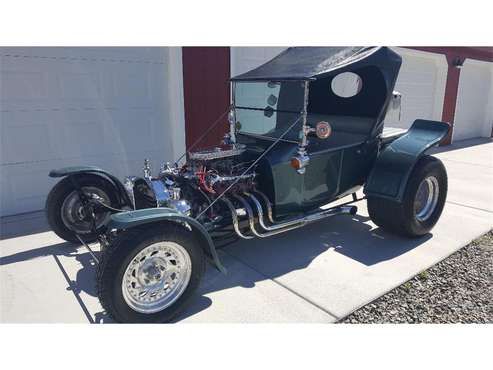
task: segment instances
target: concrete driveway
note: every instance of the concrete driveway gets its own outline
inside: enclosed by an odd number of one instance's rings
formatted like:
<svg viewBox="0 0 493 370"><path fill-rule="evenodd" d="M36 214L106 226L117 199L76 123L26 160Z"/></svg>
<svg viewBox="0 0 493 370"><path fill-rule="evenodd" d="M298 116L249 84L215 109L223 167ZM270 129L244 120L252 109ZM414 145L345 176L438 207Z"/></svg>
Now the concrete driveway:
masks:
<svg viewBox="0 0 493 370"><path fill-rule="evenodd" d="M448 200L441 219L430 235L414 240L398 238L379 229L369 220L365 202L360 202L357 216L337 217L268 239L238 242L221 250L220 254L229 273L226 277L210 267L190 309L176 321L183 322L335 322L446 257L493 227L493 144L489 139L466 141L434 150L446 166L449 176L449 191ZM94 287L94 262L85 250L64 242L48 230L43 214L39 212L2 219L0 250L0 322L109 322L97 300Z"/></svg>

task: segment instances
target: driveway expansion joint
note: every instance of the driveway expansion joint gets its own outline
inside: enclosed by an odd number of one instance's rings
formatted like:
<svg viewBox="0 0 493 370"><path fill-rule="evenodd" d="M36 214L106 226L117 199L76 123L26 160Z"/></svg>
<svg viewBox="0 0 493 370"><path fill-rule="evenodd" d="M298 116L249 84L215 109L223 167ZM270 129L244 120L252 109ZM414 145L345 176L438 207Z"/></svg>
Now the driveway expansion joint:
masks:
<svg viewBox="0 0 493 370"><path fill-rule="evenodd" d="M232 258L243 264L254 271L262 276L278 285L284 289L295 295L303 300L308 303L332 317L338 321L344 318L339 316L327 309L321 306L312 300L306 297L295 291L289 287L280 282L275 278L270 277L261 271L260 271L240 258L234 255L223 250L222 252L226 254Z"/></svg>
<svg viewBox="0 0 493 370"><path fill-rule="evenodd" d="M476 166L488 168L490 169L493 168L493 166L491 165L486 165L478 163L474 163L463 161L452 159L440 157L440 159L441 161L458 163L466 165ZM438 154L440 154L439 152Z"/></svg>
<svg viewBox="0 0 493 370"><path fill-rule="evenodd" d="M463 204L461 203L456 202L447 200L446 203L449 203L455 205L464 207L481 211L489 213L493 213L493 211L482 208L472 206Z"/></svg>

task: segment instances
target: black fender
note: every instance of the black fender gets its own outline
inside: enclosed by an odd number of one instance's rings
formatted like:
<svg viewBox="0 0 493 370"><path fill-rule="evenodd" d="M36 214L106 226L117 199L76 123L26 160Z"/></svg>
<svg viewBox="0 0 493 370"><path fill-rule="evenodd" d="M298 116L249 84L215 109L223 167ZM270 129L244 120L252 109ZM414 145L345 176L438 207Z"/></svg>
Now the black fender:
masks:
<svg viewBox="0 0 493 370"><path fill-rule="evenodd" d="M106 181L113 187L118 198L120 207L128 206L133 208L133 204L128 195L122 183L116 177L112 175L108 172L104 170L94 166L75 166L71 167L67 167L59 169L51 170L49 176L53 178L69 177L73 176L76 181L77 176L88 174L99 177Z"/></svg>
<svg viewBox="0 0 493 370"><path fill-rule="evenodd" d="M222 264L220 260L212 238L202 224L196 220L173 209L160 207L162 208L151 208L122 212L111 215L110 220L107 225L109 230L117 229L118 230L123 230L147 224L166 221L180 224L188 228L198 236L205 253L208 255L215 267L222 273L226 273L226 269Z"/></svg>
<svg viewBox="0 0 493 370"><path fill-rule="evenodd" d="M436 145L448 134L450 127L449 123L418 119L413 124L406 134L396 139L386 146L379 154L369 175L363 191L367 197L380 197L390 199L398 202L402 201L405 189L410 175L415 165L422 155L430 148Z"/></svg>

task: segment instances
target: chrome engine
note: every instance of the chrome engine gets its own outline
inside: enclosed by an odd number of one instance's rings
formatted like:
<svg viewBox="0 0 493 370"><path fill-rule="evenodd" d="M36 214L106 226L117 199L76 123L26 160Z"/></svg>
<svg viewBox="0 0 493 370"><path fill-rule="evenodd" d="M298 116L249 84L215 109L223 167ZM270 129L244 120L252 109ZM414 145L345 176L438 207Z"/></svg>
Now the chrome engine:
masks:
<svg viewBox="0 0 493 370"><path fill-rule="evenodd" d="M181 213L191 216L196 216L217 197L227 190L231 194L253 191L255 185L254 181L256 173L252 171L245 173L245 171L251 163L240 161L241 155L245 150L245 146L238 144L225 144L218 147L189 153L188 160L183 166L172 166L168 163L162 166L158 174L154 177L147 159L143 166L144 178L132 177L127 177L123 183L133 203L135 209L158 207L165 207L172 208Z"/></svg>

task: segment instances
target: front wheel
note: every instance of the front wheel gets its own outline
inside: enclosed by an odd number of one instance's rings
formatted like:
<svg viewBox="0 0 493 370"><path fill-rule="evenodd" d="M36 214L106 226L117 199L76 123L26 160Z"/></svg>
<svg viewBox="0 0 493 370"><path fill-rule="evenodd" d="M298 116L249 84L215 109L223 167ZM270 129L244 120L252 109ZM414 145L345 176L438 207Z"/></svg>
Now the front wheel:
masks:
<svg viewBox="0 0 493 370"><path fill-rule="evenodd" d="M184 309L198 286L205 269L205 259L203 251L192 233L182 226L164 223L125 231L113 242L111 246L103 251L97 271L97 288L99 300L106 311L115 321L126 323L159 323L168 322Z"/></svg>
<svg viewBox="0 0 493 370"><path fill-rule="evenodd" d="M391 232L408 237L418 237L427 234L434 226L437 222L441 214L445 204L447 193L447 176L445 168L442 162L438 158L427 155L421 158L417 163L410 176L405 190L402 202L398 202L376 197L368 197L368 209L370 217L375 224Z"/></svg>

